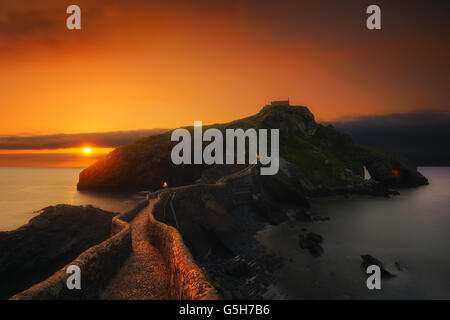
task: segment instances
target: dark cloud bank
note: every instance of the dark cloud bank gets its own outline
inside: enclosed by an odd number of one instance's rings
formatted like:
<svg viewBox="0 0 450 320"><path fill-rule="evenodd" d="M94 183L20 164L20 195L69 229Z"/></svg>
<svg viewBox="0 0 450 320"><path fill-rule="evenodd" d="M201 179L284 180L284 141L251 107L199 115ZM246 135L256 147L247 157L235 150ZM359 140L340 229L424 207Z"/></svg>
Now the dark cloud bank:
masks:
<svg viewBox="0 0 450 320"><path fill-rule="evenodd" d="M384 148L390 151L402 154L412 160L416 165L429 166L450 166L450 113L446 112L414 112L416 113L396 114L377 116L367 116L348 120L344 120L332 123L338 130L344 131L352 135L356 142L364 146Z"/></svg>
<svg viewBox="0 0 450 320"><path fill-rule="evenodd" d="M169 129L151 129L149 130L121 131L112 132L92 133L66 134L43 135L35 136L0 136L0 149L7 150L22 150L26 149L30 150L53 149L81 147L85 145L89 145L97 147L115 147L123 145L139 139L153 135L163 133Z"/></svg>
<svg viewBox="0 0 450 320"><path fill-rule="evenodd" d="M416 112L414 113L396 114L377 116L368 116L331 122L337 129L348 133L353 136L356 142L365 146L382 148L394 152L402 154L412 160L416 165L441 166L450 166L450 112ZM169 129L152 129L150 130L122 131L98 133L64 134L33 136L12 136L0 137L0 149L11 150L29 149L31 150L81 147L88 144L99 147L114 147L123 145L142 138L164 132Z"/></svg>

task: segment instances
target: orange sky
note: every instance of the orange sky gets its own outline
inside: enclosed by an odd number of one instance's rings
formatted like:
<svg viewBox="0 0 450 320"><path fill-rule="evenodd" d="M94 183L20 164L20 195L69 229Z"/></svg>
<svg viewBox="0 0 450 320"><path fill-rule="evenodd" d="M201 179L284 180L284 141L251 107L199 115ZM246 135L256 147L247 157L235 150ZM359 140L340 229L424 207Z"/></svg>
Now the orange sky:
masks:
<svg viewBox="0 0 450 320"><path fill-rule="evenodd" d="M307 105L319 120L333 120L344 116L399 113L417 110L449 110L449 92L448 31L443 32L441 16L433 11L429 12L411 2L412 11L406 11L399 5L382 4L383 31L371 32L365 28L365 1L317 1L315 5L304 1L283 1L275 3L267 1L175 1L171 2L134 0L126 1L81 0L76 2L82 8L82 31L68 31L65 26L67 2L52 0L30 1L24 0L2 0L0 4L0 90L1 102L0 135L27 135L93 132L155 128L169 128L192 124L195 119L205 123L224 122L253 114L272 99L291 97L292 104Z"/></svg>

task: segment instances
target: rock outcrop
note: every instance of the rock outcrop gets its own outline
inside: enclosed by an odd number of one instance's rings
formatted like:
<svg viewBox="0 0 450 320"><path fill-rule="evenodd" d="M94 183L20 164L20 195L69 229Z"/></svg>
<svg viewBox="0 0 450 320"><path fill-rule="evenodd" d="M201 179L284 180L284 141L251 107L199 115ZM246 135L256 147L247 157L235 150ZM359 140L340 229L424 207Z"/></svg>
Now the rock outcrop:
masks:
<svg viewBox="0 0 450 320"><path fill-rule="evenodd" d="M13 231L0 232L0 277L2 281L0 293L0 298L5 299L20 291L26 289L32 285L45 279L71 261L88 248L101 242L110 236L111 230L111 221L115 214L89 206L56 205L43 209L39 215L31 219L29 223Z"/></svg>
<svg viewBox="0 0 450 320"><path fill-rule="evenodd" d="M361 157L365 166L373 179L388 187L415 187L428 184L428 180L423 175L419 173L414 165L407 159L400 155L376 149L365 149L362 153Z"/></svg>
<svg viewBox="0 0 450 320"><path fill-rule="evenodd" d="M382 262L376 258L368 254L363 254L365 255L361 255L362 261L362 267L363 267L365 271L369 266L374 265L378 266L380 269L382 278L391 278L396 276L396 275L385 269L385 268Z"/></svg>
<svg viewBox="0 0 450 320"><path fill-rule="evenodd" d="M302 249L306 249L309 250L310 254L315 257L321 256L322 255L324 251L321 245L322 245L323 241L323 237L321 235L311 232L309 232L305 234L302 232L299 236L299 244Z"/></svg>

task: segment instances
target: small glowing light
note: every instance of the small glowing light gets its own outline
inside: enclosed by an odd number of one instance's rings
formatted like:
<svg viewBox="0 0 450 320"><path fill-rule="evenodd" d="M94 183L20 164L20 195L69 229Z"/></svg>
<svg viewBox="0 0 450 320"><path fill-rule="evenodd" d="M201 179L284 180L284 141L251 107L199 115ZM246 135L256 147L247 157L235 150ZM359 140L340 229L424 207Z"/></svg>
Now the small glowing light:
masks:
<svg viewBox="0 0 450 320"><path fill-rule="evenodd" d="M398 179L400 176L400 171L397 169L392 169L392 174L395 179Z"/></svg>
<svg viewBox="0 0 450 320"><path fill-rule="evenodd" d="M92 153L91 152L91 148L87 147L83 148L83 153L88 154Z"/></svg>
<svg viewBox="0 0 450 320"><path fill-rule="evenodd" d="M163 188L167 188L168 186L167 182L164 182L163 184Z"/></svg>

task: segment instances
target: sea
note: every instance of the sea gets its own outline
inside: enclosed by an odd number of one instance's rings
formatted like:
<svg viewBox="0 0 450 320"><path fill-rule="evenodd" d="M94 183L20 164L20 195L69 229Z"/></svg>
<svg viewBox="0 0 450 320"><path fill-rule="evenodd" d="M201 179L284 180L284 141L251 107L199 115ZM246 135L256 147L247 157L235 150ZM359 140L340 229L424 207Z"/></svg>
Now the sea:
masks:
<svg viewBox="0 0 450 320"><path fill-rule="evenodd" d="M120 213L125 212L131 209L140 201L145 197L141 193L99 192L81 192L77 190L76 185L78 181L79 174L84 168L36 167L0 167L0 231L7 231L15 229L27 223L29 219L37 215L40 210L48 206L59 204L84 205L91 205L109 211Z"/></svg>
<svg viewBox="0 0 450 320"><path fill-rule="evenodd" d="M314 214L330 217L330 221L310 223L292 220L277 226L271 226L259 232L257 237L268 249L282 257L284 263L278 272L279 282L267 293L267 298L278 299L450 299L450 167L420 167L419 171L429 179L430 184L416 188L399 190L401 195L386 198L355 196L348 199L341 197L322 198L312 201L312 210ZM381 280L381 289L369 290L367 286L368 275L361 265L363 254L369 254L381 261L386 269L397 276ZM316 259L299 246L299 234L305 230L322 235L324 254Z"/></svg>

